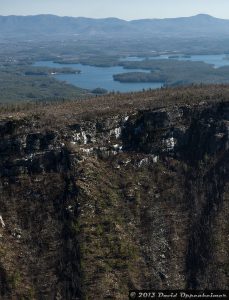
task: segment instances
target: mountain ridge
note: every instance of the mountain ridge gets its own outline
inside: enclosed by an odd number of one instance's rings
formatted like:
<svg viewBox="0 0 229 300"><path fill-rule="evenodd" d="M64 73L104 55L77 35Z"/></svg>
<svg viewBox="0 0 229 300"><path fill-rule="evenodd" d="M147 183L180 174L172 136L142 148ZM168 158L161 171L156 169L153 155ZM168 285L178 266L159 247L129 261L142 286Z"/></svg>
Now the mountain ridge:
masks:
<svg viewBox="0 0 229 300"><path fill-rule="evenodd" d="M30 37L35 35L40 36L63 36L67 37L76 34L83 37L91 37L128 38L133 39L146 37L150 38L154 37L158 38L171 36L172 37L188 38L209 37L222 37L229 36L229 20L221 19L204 14L188 17L157 19L146 19L132 20L128 21L117 18L107 18L97 19L82 17L73 17L50 15L41 14L43 15L19 16L14 15L8 16L0 16L0 36L13 38L22 37Z"/></svg>
<svg viewBox="0 0 229 300"><path fill-rule="evenodd" d="M64 16L52 14L45 14L25 15L13 15L15 14L9 15L0 15L0 18L17 17L21 18L36 17L44 17L42 16L51 17L55 17L63 19L63 18L74 19L80 19L97 20L101 20L112 19L119 20L127 22L139 21L144 20L168 20L183 19L202 18L216 19L220 20L224 20L229 21L229 19L220 18L207 14L202 13L198 14L189 16L171 17L161 18L146 18L134 19L128 20L116 17L112 17L96 18L81 16L68 16L66 15Z"/></svg>

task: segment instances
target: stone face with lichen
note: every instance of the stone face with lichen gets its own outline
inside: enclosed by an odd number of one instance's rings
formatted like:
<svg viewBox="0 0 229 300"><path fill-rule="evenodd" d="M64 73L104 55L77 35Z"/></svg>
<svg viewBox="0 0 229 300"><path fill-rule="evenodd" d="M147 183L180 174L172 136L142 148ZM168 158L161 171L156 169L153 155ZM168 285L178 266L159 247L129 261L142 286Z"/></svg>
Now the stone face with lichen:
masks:
<svg viewBox="0 0 229 300"><path fill-rule="evenodd" d="M39 131L39 120L34 123L32 119L8 119L0 121L0 278L0 291L1 299L84 299L127 299L129 289L226 289L228 280L227 231L228 197L228 161L229 103L205 103L200 105L154 108L110 116L102 116L71 123L61 128L45 128Z"/></svg>

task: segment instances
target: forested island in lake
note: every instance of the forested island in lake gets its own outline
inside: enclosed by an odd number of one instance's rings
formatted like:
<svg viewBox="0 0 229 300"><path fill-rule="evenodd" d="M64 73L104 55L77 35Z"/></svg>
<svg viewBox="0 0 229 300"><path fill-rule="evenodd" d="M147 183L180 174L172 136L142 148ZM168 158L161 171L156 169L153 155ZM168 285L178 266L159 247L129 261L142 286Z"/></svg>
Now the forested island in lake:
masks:
<svg viewBox="0 0 229 300"><path fill-rule="evenodd" d="M216 68L212 65L203 62L191 61L182 61L174 59L160 60L145 59L141 61L128 61L122 62L123 67L130 70L133 69L144 69L151 72L128 72L120 74L116 74L113 76L115 80L122 82L164 82L165 85L173 86L174 85L185 85L195 83L229 83L229 66L219 67L221 68Z"/></svg>

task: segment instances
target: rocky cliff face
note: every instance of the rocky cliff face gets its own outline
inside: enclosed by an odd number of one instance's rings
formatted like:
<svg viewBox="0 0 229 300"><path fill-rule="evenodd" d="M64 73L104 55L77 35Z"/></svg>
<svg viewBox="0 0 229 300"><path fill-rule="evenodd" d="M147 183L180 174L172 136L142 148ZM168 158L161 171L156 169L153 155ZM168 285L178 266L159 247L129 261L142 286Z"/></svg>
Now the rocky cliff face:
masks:
<svg viewBox="0 0 229 300"><path fill-rule="evenodd" d="M226 288L228 283L228 192L229 102L205 103L197 105L180 105L127 112L107 117L102 116L71 123L60 128L47 127L40 129L40 119L35 117L5 118L0 121L0 293L2 299L128 299L128 289L147 289L151 288L164 289L207 289Z"/></svg>

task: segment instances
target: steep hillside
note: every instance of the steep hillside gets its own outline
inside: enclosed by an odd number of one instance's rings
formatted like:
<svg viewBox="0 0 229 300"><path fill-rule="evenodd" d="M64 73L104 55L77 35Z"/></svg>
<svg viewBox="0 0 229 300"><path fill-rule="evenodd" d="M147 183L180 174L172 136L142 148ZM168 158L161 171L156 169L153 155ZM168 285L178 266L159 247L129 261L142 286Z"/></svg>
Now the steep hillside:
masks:
<svg viewBox="0 0 229 300"><path fill-rule="evenodd" d="M228 285L228 180L229 86L208 86L181 89L168 89L151 92L108 96L79 102L72 102L41 107L27 107L2 111L0 121L0 284L0 299L127 299L129 289L184 289L225 289Z"/></svg>

